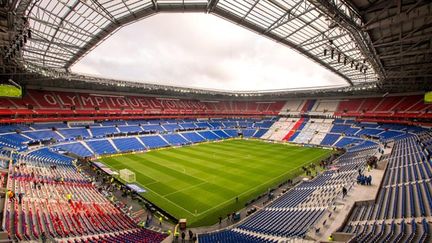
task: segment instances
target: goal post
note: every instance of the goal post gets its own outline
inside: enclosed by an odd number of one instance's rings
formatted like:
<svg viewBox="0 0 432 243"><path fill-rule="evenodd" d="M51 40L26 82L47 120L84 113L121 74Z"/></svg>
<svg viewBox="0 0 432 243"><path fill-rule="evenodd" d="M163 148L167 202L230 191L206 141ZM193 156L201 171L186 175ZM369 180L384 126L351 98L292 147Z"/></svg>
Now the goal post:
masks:
<svg viewBox="0 0 432 243"><path fill-rule="evenodd" d="M120 178L125 181L129 183L134 182L135 182L136 178L136 177L135 173L131 171L128 169L123 169L119 171Z"/></svg>

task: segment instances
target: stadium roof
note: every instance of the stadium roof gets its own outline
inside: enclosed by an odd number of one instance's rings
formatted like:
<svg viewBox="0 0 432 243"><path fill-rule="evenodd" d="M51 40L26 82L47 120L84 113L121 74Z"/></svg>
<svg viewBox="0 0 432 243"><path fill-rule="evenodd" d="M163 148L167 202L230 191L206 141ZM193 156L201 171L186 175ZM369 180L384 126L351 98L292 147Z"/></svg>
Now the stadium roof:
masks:
<svg viewBox="0 0 432 243"><path fill-rule="evenodd" d="M430 1L390 0L255 0L92 0L42 0L38 1L22 0L12 2L16 4L8 7L14 11L13 27L22 30L30 29L31 34L22 49L22 55L17 59L29 69L34 71L49 70L67 71L76 62L122 26L161 12L195 12L210 13L236 23L259 34L291 47L344 78L352 85L379 81L380 85L405 85L422 84L418 89L429 85L427 80L431 75L431 5ZM11 48L4 48L3 57L10 57Z"/></svg>

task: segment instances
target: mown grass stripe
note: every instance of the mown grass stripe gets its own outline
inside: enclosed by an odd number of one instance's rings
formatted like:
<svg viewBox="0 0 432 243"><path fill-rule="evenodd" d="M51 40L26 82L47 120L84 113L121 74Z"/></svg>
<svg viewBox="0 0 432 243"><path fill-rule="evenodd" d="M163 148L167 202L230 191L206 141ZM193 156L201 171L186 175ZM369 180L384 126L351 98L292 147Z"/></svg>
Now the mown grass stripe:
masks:
<svg viewBox="0 0 432 243"><path fill-rule="evenodd" d="M222 142L204 143L192 146L151 151L145 153L103 158L103 162L115 169L127 168L136 172L137 182L150 191L142 195L155 204L159 206L177 218L187 218L189 226L201 226L215 223L220 215L225 215L241 208L245 202L266 191L270 187L276 185L281 182L300 172L299 167L321 159L332 151L313 148L269 143L255 140L227 140ZM234 198L240 195L239 202L235 202Z"/></svg>

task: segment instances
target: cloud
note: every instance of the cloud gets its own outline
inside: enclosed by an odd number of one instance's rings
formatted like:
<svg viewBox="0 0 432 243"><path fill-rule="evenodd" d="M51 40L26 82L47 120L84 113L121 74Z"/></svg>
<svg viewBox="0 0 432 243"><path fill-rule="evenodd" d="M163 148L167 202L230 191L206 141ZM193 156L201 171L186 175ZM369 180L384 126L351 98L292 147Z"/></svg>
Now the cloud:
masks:
<svg viewBox="0 0 432 243"><path fill-rule="evenodd" d="M159 14L122 28L83 58L72 67L72 71L111 78L169 85L228 90L263 90L346 84L343 79L293 50L289 48L220 18L205 14L172 14Z"/></svg>

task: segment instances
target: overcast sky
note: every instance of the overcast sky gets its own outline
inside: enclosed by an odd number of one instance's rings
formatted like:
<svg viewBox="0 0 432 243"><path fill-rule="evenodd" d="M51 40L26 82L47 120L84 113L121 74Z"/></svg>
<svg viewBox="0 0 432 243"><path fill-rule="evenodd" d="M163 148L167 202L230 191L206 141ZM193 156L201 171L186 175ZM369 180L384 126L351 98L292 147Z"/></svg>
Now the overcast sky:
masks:
<svg viewBox="0 0 432 243"><path fill-rule="evenodd" d="M343 79L289 48L213 15L188 13L186 14L159 14L124 27L92 51L72 67L72 71L82 73L118 79L181 86L230 90L262 90L331 85L342 85L347 84Z"/></svg>

